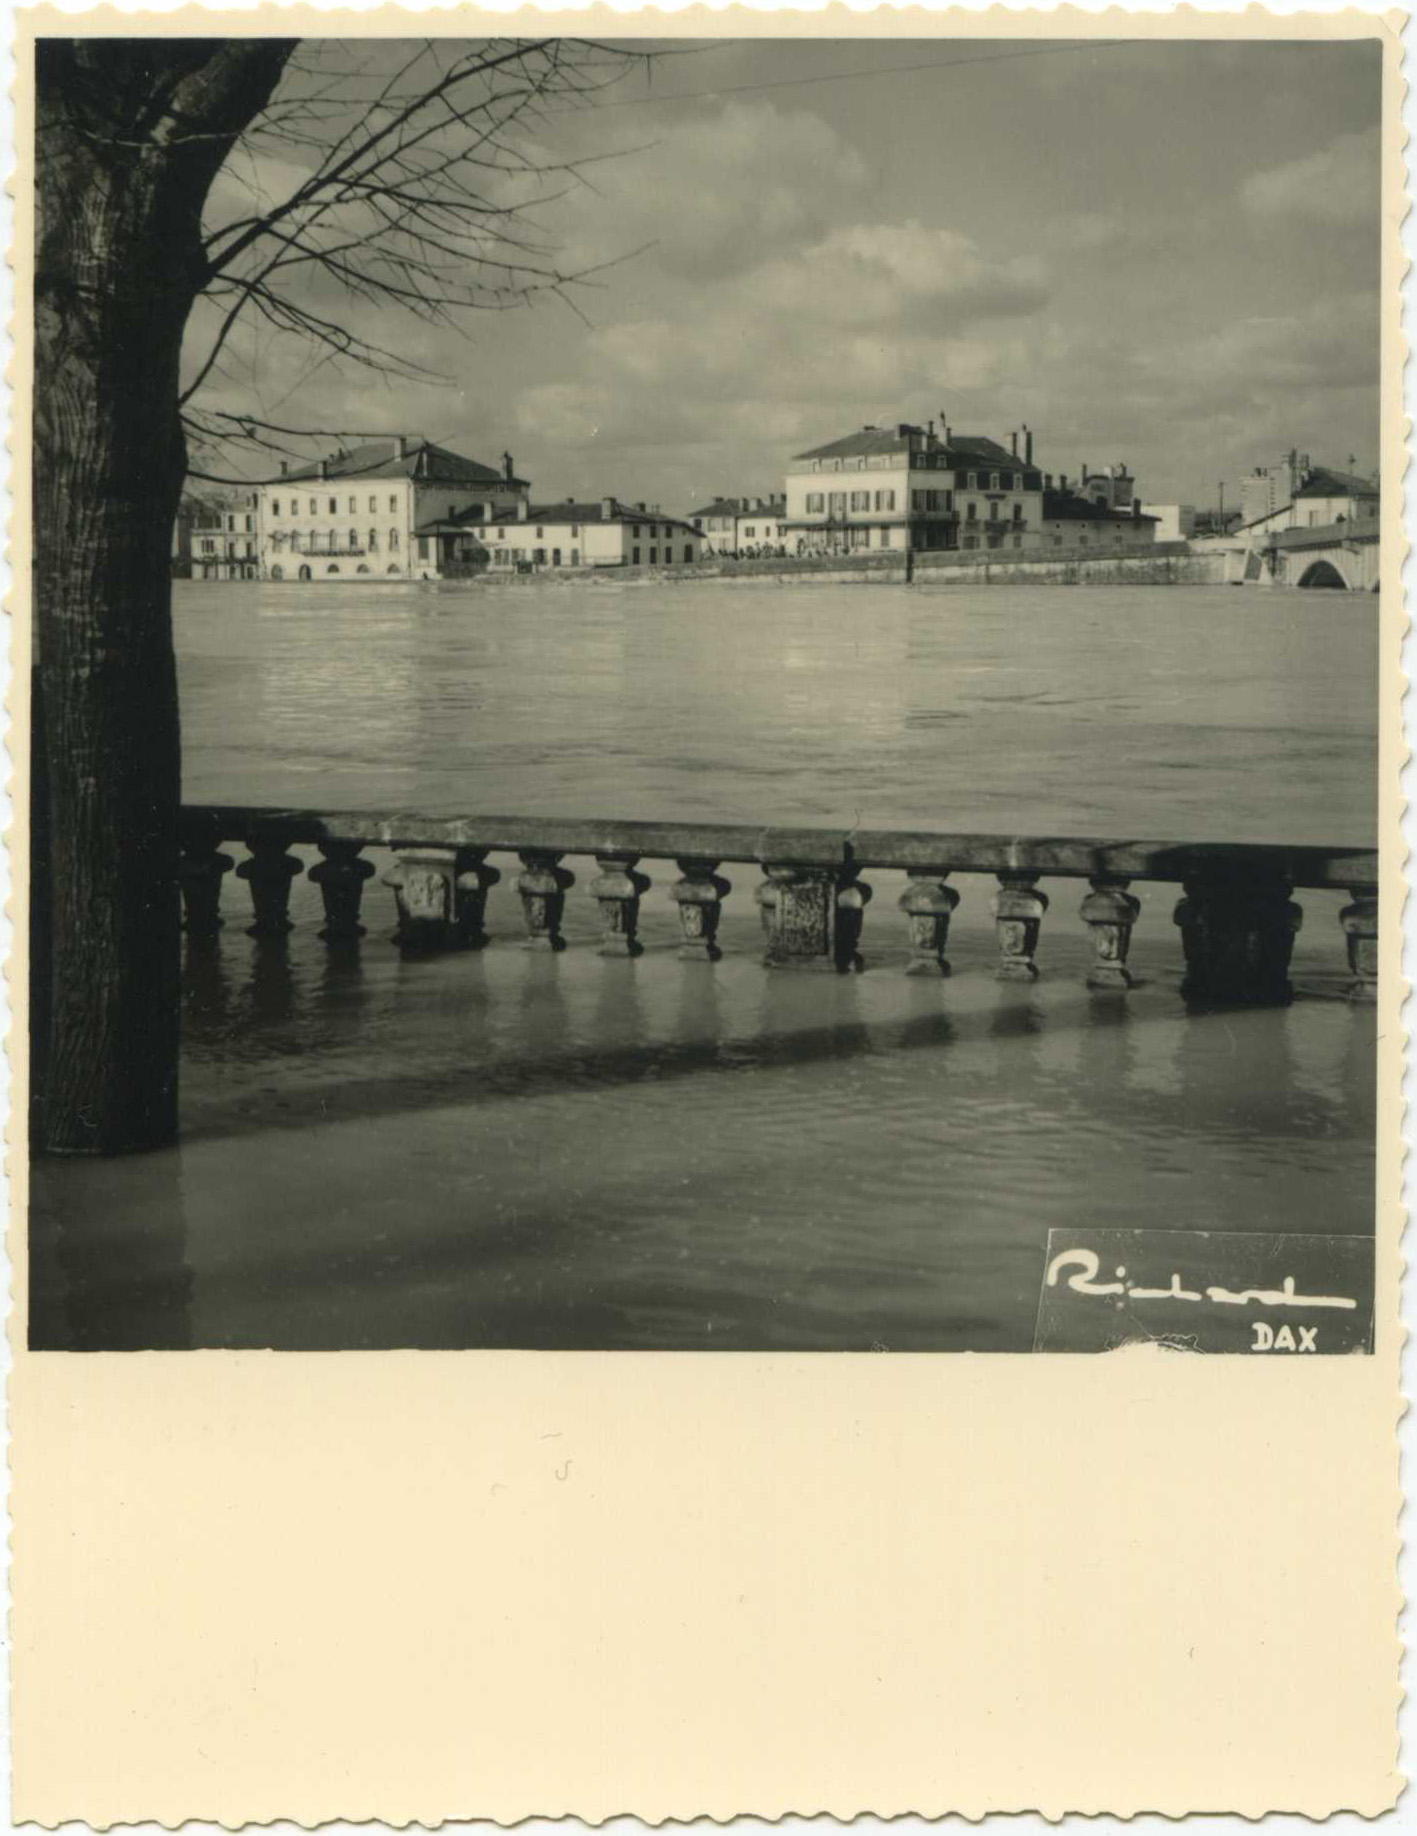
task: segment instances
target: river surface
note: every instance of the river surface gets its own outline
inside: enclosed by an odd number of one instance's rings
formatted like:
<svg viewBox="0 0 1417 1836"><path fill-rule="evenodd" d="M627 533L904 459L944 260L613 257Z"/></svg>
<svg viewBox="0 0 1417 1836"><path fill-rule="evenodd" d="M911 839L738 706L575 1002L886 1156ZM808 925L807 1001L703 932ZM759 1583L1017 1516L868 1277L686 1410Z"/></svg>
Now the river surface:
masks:
<svg viewBox="0 0 1417 1836"><path fill-rule="evenodd" d="M717 966L680 963L668 863L651 863L638 961L600 960L589 862L575 861L564 956L524 953L508 856L483 952L411 961L391 947L392 897L373 882L363 945L334 953L319 942L315 890L298 881L289 948L244 936L244 888L229 877L220 946L188 950L183 1146L119 1163L35 1169L33 1333L36 1344L1029 1350L1050 1226L1370 1233L1373 1189L1373 1011L1349 1004L1337 896L1306 894L1290 1009L1203 1017L1185 1012L1173 887L1142 887L1129 996L1091 995L1077 883L1051 882L1036 985L995 982L989 882L961 876L948 981L907 978L899 876L875 873L858 976L765 973L750 870L733 868ZM546 814L1370 845L1376 836L1376 598L1227 588L782 586L541 584L460 590L181 585L176 610L187 800L333 808Z"/></svg>

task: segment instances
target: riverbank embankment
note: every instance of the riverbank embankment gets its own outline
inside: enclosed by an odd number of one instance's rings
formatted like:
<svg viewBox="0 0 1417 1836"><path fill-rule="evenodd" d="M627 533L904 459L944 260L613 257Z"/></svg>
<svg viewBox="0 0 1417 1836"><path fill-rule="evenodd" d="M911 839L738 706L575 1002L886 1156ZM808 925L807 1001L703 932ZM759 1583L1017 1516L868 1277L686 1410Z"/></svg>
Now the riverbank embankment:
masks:
<svg viewBox="0 0 1417 1836"><path fill-rule="evenodd" d="M1004 557L994 553L935 551L911 555L883 554L814 558L772 558L744 560L711 556L691 565L585 570L541 570L527 575L481 575L487 583L575 585L664 581L731 584L816 585L826 584L968 586L991 585L1224 585L1224 567L1221 555L1192 555L1184 542L1160 544L1143 555L1133 552L1079 556Z"/></svg>

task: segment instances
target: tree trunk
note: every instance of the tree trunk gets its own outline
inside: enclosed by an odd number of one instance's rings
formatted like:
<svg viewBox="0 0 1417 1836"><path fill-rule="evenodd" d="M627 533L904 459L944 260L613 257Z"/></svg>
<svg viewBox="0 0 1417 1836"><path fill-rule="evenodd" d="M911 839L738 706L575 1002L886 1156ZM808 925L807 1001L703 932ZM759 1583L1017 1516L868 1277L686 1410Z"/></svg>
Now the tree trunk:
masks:
<svg viewBox="0 0 1417 1836"><path fill-rule="evenodd" d="M207 190L233 139L270 97L291 42L46 40L37 48L34 504L36 665L32 826L33 919L44 931L31 951L32 1142L52 1153L110 1153L172 1142L177 1126L179 907L176 877L180 750L170 596L170 536L186 464L178 407L179 356L187 315L204 279L199 218Z"/></svg>

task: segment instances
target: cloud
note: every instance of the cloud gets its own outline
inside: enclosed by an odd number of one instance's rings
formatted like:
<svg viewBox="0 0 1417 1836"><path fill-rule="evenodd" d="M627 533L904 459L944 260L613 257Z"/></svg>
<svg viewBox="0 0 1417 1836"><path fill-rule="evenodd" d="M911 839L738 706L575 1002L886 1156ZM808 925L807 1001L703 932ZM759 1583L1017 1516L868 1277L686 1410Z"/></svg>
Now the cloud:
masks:
<svg viewBox="0 0 1417 1836"><path fill-rule="evenodd" d="M765 104L730 103L714 115L693 115L669 127L653 145L593 169L597 197L578 190L566 214L569 227L568 265L575 269L604 259L609 249L654 244L657 271L675 279L719 285L775 254L817 239L842 212L857 209L869 176L863 158L818 117Z"/></svg>
<svg viewBox="0 0 1417 1836"><path fill-rule="evenodd" d="M1340 135L1319 152L1251 174L1240 186L1240 204L1251 217L1285 223L1377 229L1379 217L1380 135L1377 129Z"/></svg>
<svg viewBox="0 0 1417 1836"><path fill-rule="evenodd" d="M999 261L986 256L970 238L945 228L930 229L913 220L900 223L861 224L833 229L820 241L789 259L766 264L752 284L764 310L796 315L814 323L847 326L957 326L977 319L1019 316L1037 311L1049 297L1046 269L1036 256L1018 256Z"/></svg>

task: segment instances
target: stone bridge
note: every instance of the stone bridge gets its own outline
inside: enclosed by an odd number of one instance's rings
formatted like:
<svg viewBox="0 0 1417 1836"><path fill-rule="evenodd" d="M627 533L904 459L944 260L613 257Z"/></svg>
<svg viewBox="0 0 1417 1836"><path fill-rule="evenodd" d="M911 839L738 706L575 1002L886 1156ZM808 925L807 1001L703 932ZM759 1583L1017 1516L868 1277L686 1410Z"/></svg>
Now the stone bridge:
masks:
<svg viewBox="0 0 1417 1836"><path fill-rule="evenodd" d="M1321 587L1355 591L1376 591L1379 583L1380 549L1377 517L1306 528L1296 528L1275 532L1262 551L1264 571L1259 583L1307 588Z"/></svg>

